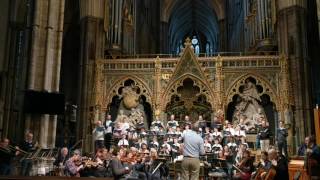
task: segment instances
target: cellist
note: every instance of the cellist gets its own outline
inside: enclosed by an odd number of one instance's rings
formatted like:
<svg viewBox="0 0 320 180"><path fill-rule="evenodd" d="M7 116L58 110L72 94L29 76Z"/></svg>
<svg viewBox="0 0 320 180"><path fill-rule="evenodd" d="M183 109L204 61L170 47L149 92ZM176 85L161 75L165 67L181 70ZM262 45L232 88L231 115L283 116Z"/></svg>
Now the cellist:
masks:
<svg viewBox="0 0 320 180"><path fill-rule="evenodd" d="M253 173L254 179L255 180L264 180L268 172L272 166L272 165L268 158L268 152L264 151L261 152L261 157L260 161L257 166L257 171Z"/></svg>
<svg viewBox="0 0 320 180"><path fill-rule="evenodd" d="M240 170L238 171L241 171L234 175L234 179L246 180L250 180L252 171L253 171L253 161L251 157L250 156L250 151L246 150L243 153L243 157L239 164L238 165L236 169Z"/></svg>

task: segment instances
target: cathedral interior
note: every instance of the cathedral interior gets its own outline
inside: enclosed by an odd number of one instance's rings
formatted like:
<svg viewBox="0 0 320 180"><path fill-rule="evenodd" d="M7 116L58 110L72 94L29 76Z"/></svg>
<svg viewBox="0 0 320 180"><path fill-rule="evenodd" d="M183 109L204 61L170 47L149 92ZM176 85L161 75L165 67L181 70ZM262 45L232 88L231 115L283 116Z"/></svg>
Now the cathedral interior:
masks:
<svg viewBox="0 0 320 180"><path fill-rule="evenodd" d="M306 136L317 135L317 142L320 142L319 130L316 126L320 118L314 114L320 103L320 0L148 0L0 0L0 37L1 41L0 48L0 138L9 138L13 144L23 140L27 131L31 131L42 148L70 147L78 144L87 151L93 151L92 131L97 121L104 121L109 113L113 122L120 116L141 116L145 128L149 129L156 116L165 124L173 113L180 123L187 115L194 123L200 114L210 124L220 119L235 123L239 121L238 115L245 117L249 124L254 122L256 115L262 114L267 120L274 137L279 124L282 120L288 129L288 153L294 155Z"/></svg>

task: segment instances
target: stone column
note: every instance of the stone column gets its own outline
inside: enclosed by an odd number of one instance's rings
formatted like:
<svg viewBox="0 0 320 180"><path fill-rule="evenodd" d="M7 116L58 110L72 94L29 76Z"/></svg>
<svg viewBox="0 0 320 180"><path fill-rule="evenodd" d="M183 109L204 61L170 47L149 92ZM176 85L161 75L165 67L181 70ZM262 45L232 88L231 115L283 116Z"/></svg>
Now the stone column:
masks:
<svg viewBox="0 0 320 180"><path fill-rule="evenodd" d="M282 1L278 1L278 34L278 45L280 53L285 54L288 58L289 75L291 83L290 92L291 90L294 99L293 114L293 121L292 123L295 130L293 136L297 136L296 138L296 142L300 143L305 137L311 133L311 124L310 91L310 83L308 74L310 73L309 66L307 61L308 57L307 49L306 26L306 0L294 1L284 0Z"/></svg>
<svg viewBox="0 0 320 180"><path fill-rule="evenodd" d="M81 37L80 51L79 83L78 92L79 95L77 104L79 105L77 115L79 118L77 122L77 140L83 140L83 147L85 151L92 151L93 143L91 133L94 127L93 122L94 122L95 108L99 108L99 111L102 109L96 106L95 87L95 71L96 61L104 57L105 32L104 31L104 0L80 0L80 39ZM99 116L97 117L101 118L101 112L98 111Z"/></svg>
<svg viewBox="0 0 320 180"><path fill-rule="evenodd" d="M35 1L35 7L34 18L32 28L33 33L32 40L31 56L30 60L28 89L39 91L59 92L60 71L62 43L62 38L64 15L64 0L57 1L53 0L43 0L41 1ZM35 138L39 141L40 146L45 147L54 147L55 145L57 115L31 115L27 114L26 119L25 128L35 134Z"/></svg>

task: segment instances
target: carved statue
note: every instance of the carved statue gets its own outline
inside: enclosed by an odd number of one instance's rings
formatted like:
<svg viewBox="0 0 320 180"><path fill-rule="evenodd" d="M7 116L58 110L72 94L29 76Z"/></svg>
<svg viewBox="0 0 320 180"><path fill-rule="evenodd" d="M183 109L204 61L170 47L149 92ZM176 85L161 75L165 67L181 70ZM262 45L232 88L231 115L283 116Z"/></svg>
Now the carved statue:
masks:
<svg viewBox="0 0 320 180"><path fill-rule="evenodd" d="M261 99L255 84L248 79L247 78L243 91L239 95L238 102L236 106L235 107L235 111L233 115L233 122L237 124L238 122L239 124L241 119L241 124L245 125L247 130L251 130L254 129L256 124L259 124L260 119L262 118L266 119L265 113L262 106L258 103L261 102Z"/></svg>
<svg viewBox="0 0 320 180"><path fill-rule="evenodd" d="M123 101L124 106L128 109L136 108L138 106L139 102L139 95L136 93L135 88L136 87L131 86L128 86L124 87L122 91Z"/></svg>
<svg viewBox="0 0 320 180"><path fill-rule="evenodd" d="M127 86L122 89L122 96L123 98L120 104L118 116L120 121L122 120L125 115L126 123L128 123L133 127L144 126L145 129L149 128L148 127L146 116L144 109L143 102L141 102L141 98L139 98L139 94L137 94L137 88L134 86Z"/></svg>

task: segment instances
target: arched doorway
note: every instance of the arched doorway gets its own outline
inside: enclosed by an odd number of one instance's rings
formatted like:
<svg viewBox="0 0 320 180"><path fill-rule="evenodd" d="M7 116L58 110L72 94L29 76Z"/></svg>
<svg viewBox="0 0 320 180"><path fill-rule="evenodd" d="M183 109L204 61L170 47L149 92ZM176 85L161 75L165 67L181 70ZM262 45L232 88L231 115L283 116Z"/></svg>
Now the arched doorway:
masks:
<svg viewBox="0 0 320 180"><path fill-rule="evenodd" d="M165 111L168 115L173 114L176 116L177 120L178 120L182 121L186 115L190 116L191 121L194 122L198 120L198 115L202 115L204 119L209 120L211 119L212 107L208 100L206 95L202 92L205 92L197 85L195 83L191 78L187 78L183 80L181 85L177 87L175 93L172 93L170 98L170 102L166 104Z"/></svg>

